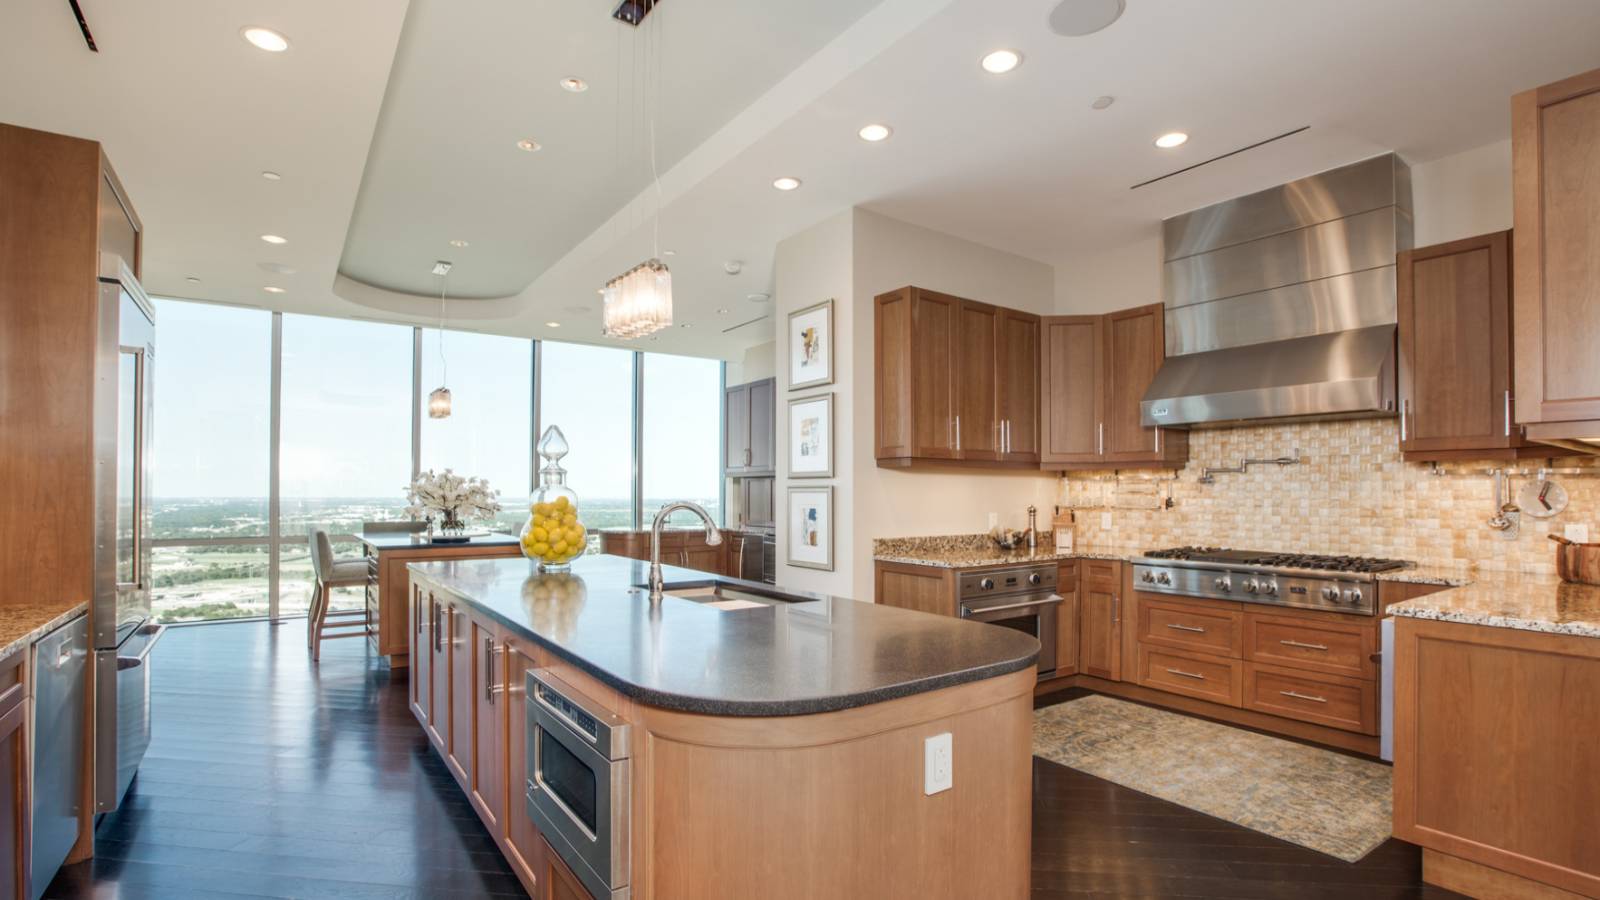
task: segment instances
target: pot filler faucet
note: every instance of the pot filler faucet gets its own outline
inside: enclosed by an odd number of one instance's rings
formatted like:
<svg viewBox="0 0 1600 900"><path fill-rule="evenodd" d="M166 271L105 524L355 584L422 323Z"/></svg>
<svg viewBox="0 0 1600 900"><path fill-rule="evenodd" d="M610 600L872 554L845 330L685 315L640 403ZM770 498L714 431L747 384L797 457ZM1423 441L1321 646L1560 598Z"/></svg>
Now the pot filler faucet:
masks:
<svg viewBox="0 0 1600 900"><path fill-rule="evenodd" d="M674 511L687 510L696 514L704 523L707 544L713 546L721 545L722 540L720 531L705 509L698 504L688 501L677 501L663 506L655 516L651 529L651 546L649 578L649 599L652 604L658 604L662 602L664 581L660 561L660 551L661 535L667 519Z"/></svg>

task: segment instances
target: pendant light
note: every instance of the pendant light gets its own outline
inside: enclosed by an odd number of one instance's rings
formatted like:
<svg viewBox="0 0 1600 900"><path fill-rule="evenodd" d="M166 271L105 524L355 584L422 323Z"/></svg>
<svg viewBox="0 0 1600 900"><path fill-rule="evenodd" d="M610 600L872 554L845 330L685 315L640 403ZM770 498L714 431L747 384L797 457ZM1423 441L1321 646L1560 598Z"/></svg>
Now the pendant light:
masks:
<svg viewBox="0 0 1600 900"><path fill-rule="evenodd" d="M648 138L649 163L655 189L656 203L653 225L653 252L650 258L607 282L601 290L603 336L621 340L633 340L670 327L673 323L672 285L669 269L660 259L659 227L662 195L656 157L656 123L660 100L660 47L659 14L652 21L657 32L654 47L645 42L646 68L654 61L655 72L641 75L639 85L642 105L649 107ZM639 16L620 19L638 31ZM647 85L656 85L656 95L652 101L647 92ZM652 2L642 12L647 13L653 10Z"/></svg>
<svg viewBox="0 0 1600 900"><path fill-rule="evenodd" d="M428 414L430 418L439 419L449 418L451 411L451 393L445 385L447 381L447 364L444 351L444 344L446 317L446 297L449 271L452 263L440 260L434 265L433 273L442 278L441 289L440 323L438 336L441 367L441 385L428 394Z"/></svg>

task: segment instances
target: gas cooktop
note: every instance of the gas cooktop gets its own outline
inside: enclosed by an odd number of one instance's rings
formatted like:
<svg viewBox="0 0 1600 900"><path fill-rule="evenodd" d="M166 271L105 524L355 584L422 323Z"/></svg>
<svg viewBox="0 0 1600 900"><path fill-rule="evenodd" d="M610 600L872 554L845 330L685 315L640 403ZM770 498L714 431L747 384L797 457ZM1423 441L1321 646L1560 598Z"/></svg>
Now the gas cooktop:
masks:
<svg viewBox="0 0 1600 900"><path fill-rule="evenodd" d="M1409 567L1409 562L1381 558L1269 552L1207 547L1184 547L1150 551L1135 561L1135 585L1139 591L1371 615L1377 610L1374 574Z"/></svg>

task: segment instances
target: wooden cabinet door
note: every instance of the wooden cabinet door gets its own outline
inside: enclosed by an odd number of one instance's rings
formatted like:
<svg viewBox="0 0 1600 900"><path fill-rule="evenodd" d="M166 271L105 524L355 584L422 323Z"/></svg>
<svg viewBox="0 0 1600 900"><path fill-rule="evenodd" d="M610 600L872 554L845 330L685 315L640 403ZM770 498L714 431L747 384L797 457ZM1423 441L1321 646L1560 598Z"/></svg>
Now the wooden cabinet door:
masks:
<svg viewBox="0 0 1600 900"><path fill-rule="evenodd" d="M1041 317L1001 308L997 346L998 389L1001 432L1000 458L1007 461L1036 463L1040 458L1040 351Z"/></svg>
<svg viewBox="0 0 1600 900"><path fill-rule="evenodd" d="M430 740L447 759L450 729L450 670L449 605L429 592L431 650L428 666L430 674L427 731Z"/></svg>
<svg viewBox="0 0 1600 900"><path fill-rule="evenodd" d="M472 760L469 799L492 834L501 831L506 801L506 703L502 668L505 661L495 625L481 615L474 614L468 617L471 635L473 718Z"/></svg>
<svg viewBox="0 0 1600 900"><path fill-rule="evenodd" d="M408 611L408 626L410 637L408 677L409 683L409 706L420 725L427 731L431 699L431 670L428 664L432 655L430 620L430 602L420 585L412 584Z"/></svg>
<svg viewBox="0 0 1600 900"><path fill-rule="evenodd" d="M1516 418L1524 424L1600 419L1600 257L1600 129L1600 68L1514 96L1512 100L1514 234L1516 266L1514 277Z"/></svg>
<svg viewBox="0 0 1600 900"><path fill-rule="evenodd" d="M774 524L774 495L775 479L771 477L752 477L741 480L741 486L743 501L743 523L747 525L765 525L770 526Z"/></svg>
<svg viewBox="0 0 1600 900"><path fill-rule="evenodd" d="M533 895L538 897L541 838L538 830L527 813L526 794L528 779L527 767L530 749L528 744L525 684L526 673L537 666L533 648L522 639L503 629L500 635L504 650L505 703L506 723L505 735L507 791L503 833L507 861Z"/></svg>
<svg viewBox="0 0 1600 900"><path fill-rule="evenodd" d="M1079 606L1080 610L1078 666L1080 673L1114 681L1122 679L1122 624L1120 563L1091 560L1081 565Z"/></svg>
<svg viewBox="0 0 1600 900"><path fill-rule="evenodd" d="M28 897L28 877L30 862L31 795L27 761L28 748L26 723L27 707L24 662L28 655L25 650L0 666L0 734L0 898Z"/></svg>
<svg viewBox="0 0 1600 900"><path fill-rule="evenodd" d="M958 325L956 331L956 364L954 368L955 395L957 399L955 431L957 455L959 459L994 460L999 458L1000 443L998 405L998 371L996 355L1000 332L1000 311L995 306L961 299L958 309Z"/></svg>
<svg viewBox="0 0 1600 900"><path fill-rule="evenodd" d="M1399 382L1401 405L1401 449L1409 454L1440 451L1506 448L1521 443L1512 419L1509 232L1500 232L1402 252L1398 258Z"/></svg>
<svg viewBox="0 0 1600 900"><path fill-rule="evenodd" d="M1101 316L1057 316L1042 319L1040 349L1041 461L1046 464L1095 463L1102 458L1103 434L1101 421L1103 321Z"/></svg>
<svg viewBox="0 0 1600 900"><path fill-rule="evenodd" d="M542 846L542 867L540 873L543 885L537 900L592 900L592 896L550 845L541 838Z"/></svg>
<svg viewBox="0 0 1600 900"><path fill-rule="evenodd" d="M1161 430L1141 424L1140 405L1145 392L1154 378L1164 358L1164 307L1159 303L1107 314L1105 318L1102 365L1104 442L1104 456L1109 461L1151 461L1161 457Z"/></svg>
<svg viewBox="0 0 1600 900"><path fill-rule="evenodd" d="M775 445L776 379L765 379L751 384L749 392L749 471L769 473L775 471L776 457Z"/></svg>
<svg viewBox="0 0 1600 900"><path fill-rule="evenodd" d="M446 762L462 786L470 791L473 781L475 722L474 665L475 657L471 640L472 631L470 619L462 608L452 604L446 611L449 638L447 645L449 691L447 701L450 710Z"/></svg>
<svg viewBox="0 0 1600 900"><path fill-rule="evenodd" d="M957 407L955 390L956 362L956 334L959 328L961 301L956 297L912 288L910 371L910 385L912 437L911 456L926 459L958 459L955 422Z"/></svg>
<svg viewBox="0 0 1600 900"><path fill-rule="evenodd" d="M1080 644L1079 629L1080 615L1078 563L1075 559L1058 563L1057 592L1063 599L1057 614L1056 676L1074 675L1079 672L1079 656Z"/></svg>
<svg viewBox="0 0 1600 900"><path fill-rule="evenodd" d="M680 565L686 568L709 573L720 573L724 567L724 549L726 545L710 546L706 544L703 537L697 534L689 538L680 553Z"/></svg>
<svg viewBox="0 0 1600 900"><path fill-rule="evenodd" d="M724 420L725 464L727 472L734 473L746 471L750 468L751 456L750 440L751 384L727 387L724 394L723 416Z"/></svg>

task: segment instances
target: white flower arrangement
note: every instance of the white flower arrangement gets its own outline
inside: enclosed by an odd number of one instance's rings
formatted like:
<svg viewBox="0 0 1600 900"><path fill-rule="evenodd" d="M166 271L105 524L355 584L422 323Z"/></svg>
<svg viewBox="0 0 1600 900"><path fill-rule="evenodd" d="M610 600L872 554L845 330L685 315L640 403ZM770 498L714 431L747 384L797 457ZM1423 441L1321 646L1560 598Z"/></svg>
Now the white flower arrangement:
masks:
<svg viewBox="0 0 1600 900"><path fill-rule="evenodd" d="M497 499L501 492L490 488L486 480L476 477L467 478L456 474L449 468L440 473L429 470L418 475L407 489L408 506L405 512L412 518L432 518L436 515L441 519L441 527L448 530L464 528L467 521L491 518L502 509Z"/></svg>

